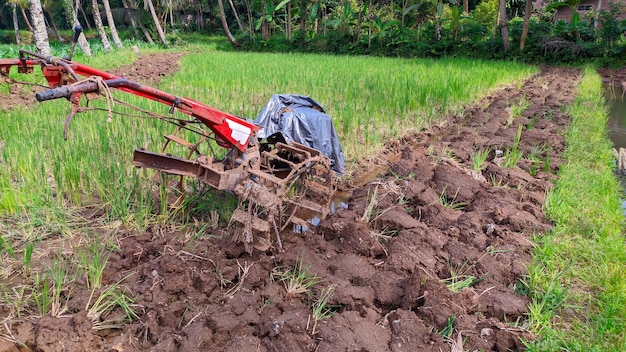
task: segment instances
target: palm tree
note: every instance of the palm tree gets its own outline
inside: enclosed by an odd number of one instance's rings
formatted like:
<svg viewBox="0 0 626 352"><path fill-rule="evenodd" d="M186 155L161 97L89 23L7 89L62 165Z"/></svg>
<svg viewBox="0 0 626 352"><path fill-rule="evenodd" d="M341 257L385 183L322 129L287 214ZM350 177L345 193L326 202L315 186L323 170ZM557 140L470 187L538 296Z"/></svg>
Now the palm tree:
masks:
<svg viewBox="0 0 626 352"><path fill-rule="evenodd" d="M502 35L503 45L505 50L508 51L510 47L510 41L508 31L508 22L506 10L506 0L499 0L500 23L501 35Z"/></svg>
<svg viewBox="0 0 626 352"><path fill-rule="evenodd" d="M156 27L159 38L160 39L163 46L167 47L168 45L165 35L159 21L159 19L156 13L152 0L144 0L144 6L146 6L150 12Z"/></svg>
<svg viewBox="0 0 626 352"><path fill-rule="evenodd" d="M122 48L123 46L117 31L114 21L109 2L109 0L102 0L102 1L104 5L105 13L107 20L108 26L111 32L111 35L114 43L118 49Z"/></svg>
<svg viewBox="0 0 626 352"><path fill-rule="evenodd" d="M134 2L131 0L122 0L123 5L125 9L130 9L130 16L131 24L137 33L136 25L139 25L147 41L151 44L155 43L154 42L149 33L143 24L140 18L136 15L138 11L135 6Z"/></svg>
<svg viewBox="0 0 626 352"><path fill-rule="evenodd" d="M533 6L531 0L526 0L525 9L524 19L523 23L523 27L520 39L520 51L522 52L524 51L525 43L528 34L530 18Z"/></svg>
<svg viewBox="0 0 626 352"><path fill-rule="evenodd" d="M77 11L73 8L71 0L63 0L63 5L65 12L66 18L68 23L72 28L76 25L80 25L77 15ZM92 53L89 44L86 39L82 31L79 36L77 41L78 45L86 56L92 56ZM80 0L76 0L76 9L80 8Z"/></svg>
<svg viewBox="0 0 626 352"><path fill-rule="evenodd" d="M113 50L108 39L108 37L104 28L98 6L97 0L92 0L92 9L94 21L103 45L105 52L109 52Z"/></svg>
<svg viewBox="0 0 626 352"><path fill-rule="evenodd" d="M32 33L34 29L30 22L29 18L26 13L25 11L25 7L29 7L30 6L28 2L28 0L14 0L14 1L19 8L27 26Z"/></svg>
<svg viewBox="0 0 626 352"><path fill-rule="evenodd" d="M29 0L31 14L34 27L34 31L33 32L36 46L38 53L46 56L50 56L51 54L45 23L42 6L41 5L40 0Z"/></svg>
<svg viewBox="0 0 626 352"><path fill-rule="evenodd" d="M16 43L18 45L20 45L19 24L17 14L17 5L16 0L11 0L7 3L10 4L12 9L12 19L14 27Z"/></svg>
<svg viewBox="0 0 626 352"><path fill-rule="evenodd" d="M218 0L218 4L221 20L222 25L225 33L233 46L238 46L239 44L234 37L230 31L226 20L224 8L222 0Z"/></svg>
<svg viewBox="0 0 626 352"><path fill-rule="evenodd" d="M52 1L45 0L42 5L44 13L44 18L46 14L47 15L49 20L48 20L56 37L59 42L65 42L65 41L61 36L59 31L54 20L53 13L51 10L52 2Z"/></svg>

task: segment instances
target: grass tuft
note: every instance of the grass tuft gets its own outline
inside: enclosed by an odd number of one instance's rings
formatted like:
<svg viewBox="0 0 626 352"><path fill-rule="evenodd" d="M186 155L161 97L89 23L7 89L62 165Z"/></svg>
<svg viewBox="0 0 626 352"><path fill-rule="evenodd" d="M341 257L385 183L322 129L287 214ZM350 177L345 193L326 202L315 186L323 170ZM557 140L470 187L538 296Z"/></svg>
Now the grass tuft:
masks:
<svg viewBox="0 0 626 352"><path fill-rule="evenodd" d="M310 272L311 265L304 265L301 259L299 259L294 266L287 269L280 267L274 268L274 273L283 284L288 297L292 298L302 294L311 295L310 289L315 285L321 282L321 279L315 274Z"/></svg>

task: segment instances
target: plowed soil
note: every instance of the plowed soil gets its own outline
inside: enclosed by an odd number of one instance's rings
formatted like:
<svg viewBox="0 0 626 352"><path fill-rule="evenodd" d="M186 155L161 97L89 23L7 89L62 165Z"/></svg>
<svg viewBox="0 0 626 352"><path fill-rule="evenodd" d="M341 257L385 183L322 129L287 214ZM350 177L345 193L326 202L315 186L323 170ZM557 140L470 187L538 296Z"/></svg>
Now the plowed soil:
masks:
<svg viewBox="0 0 626 352"><path fill-rule="evenodd" d="M529 302L522 283L533 248L533 238L552 227L541 211L545 195L556 179L564 146L563 136L570 118L560 109L574 99L581 71L569 68L546 67L522 84L498 90L490 97L424 132L388 144L386 152L376 156L377 164L365 163L342 186L350 196L339 210L307 233L282 235L283 248L248 254L241 245L233 242L227 228L212 230L198 237L184 236L175 231L156 227L144 233L131 233L118 241L119 250L111 254L102 283L111 285L126 277L121 285L134 297L138 318L120 329L94 330L84 311L88 290L73 290L65 316L15 319L6 325L14 339L28 347L0 340L0 350L7 351L353 351L523 351L523 341L534 338L525 328L525 315ZM287 293L281 274L299 264L319 279L307 293ZM324 290L335 289L326 306L332 316L315 322L311 309ZM480 150L490 151L482 170L473 171L471 155ZM156 56L143 57L141 65L125 68L128 72L140 70L148 61L153 63L150 72L160 72ZM505 156L517 147L525 156L513 166L505 167ZM517 117L514 106L527 106Z"/></svg>

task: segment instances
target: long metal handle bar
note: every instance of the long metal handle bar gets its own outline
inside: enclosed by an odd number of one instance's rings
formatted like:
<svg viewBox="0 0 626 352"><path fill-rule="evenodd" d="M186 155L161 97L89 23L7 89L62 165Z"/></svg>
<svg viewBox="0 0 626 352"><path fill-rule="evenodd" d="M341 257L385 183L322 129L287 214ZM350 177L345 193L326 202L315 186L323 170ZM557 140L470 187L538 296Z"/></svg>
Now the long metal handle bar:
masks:
<svg viewBox="0 0 626 352"><path fill-rule="evenodd" d="M48 57L25 50L20 50L20 60L14 64L30 65L35 64L62 66L75 81L78 75L87 77L94 76L101 77L108 86L170 106L170 114L175 108L183 113L194 117L206 125L223 141L229 146L237 148L242 152L246 150L251 139L259 129L258 126L239 117L226 113L202 103L188 98L178 97L149 86L138 83L86 65L53 57ZM94 82L88 82L75 85L66 85L36 94L38 101L62 98L68 98L75 94L98 91L98 84ZM38 58L40 60L27 60L26 55ZM51 84L50 77L46 76Z"/></svg>

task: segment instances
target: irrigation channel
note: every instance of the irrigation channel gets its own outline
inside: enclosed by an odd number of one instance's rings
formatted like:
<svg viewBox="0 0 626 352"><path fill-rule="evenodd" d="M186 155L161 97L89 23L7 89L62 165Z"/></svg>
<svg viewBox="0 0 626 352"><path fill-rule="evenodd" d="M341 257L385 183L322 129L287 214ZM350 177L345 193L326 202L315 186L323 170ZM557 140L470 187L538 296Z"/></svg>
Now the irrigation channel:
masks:
<svg viewBox="0 0 626 352"><path fill-rule="evenodd" d="M609 107L609 114L608 127L610 134L610 138L616 151L619 151L618 160L618 168L616 173L622 186L623 199L622 206L625 216L626 214L626 171L623 166L619 161L626 152L626 92L621 85L614 84L604 84L605 97Z"/></svg>

